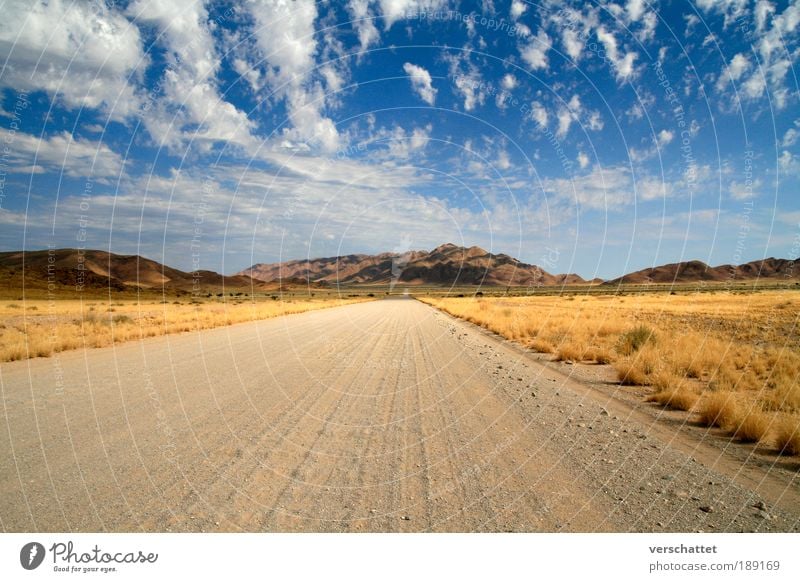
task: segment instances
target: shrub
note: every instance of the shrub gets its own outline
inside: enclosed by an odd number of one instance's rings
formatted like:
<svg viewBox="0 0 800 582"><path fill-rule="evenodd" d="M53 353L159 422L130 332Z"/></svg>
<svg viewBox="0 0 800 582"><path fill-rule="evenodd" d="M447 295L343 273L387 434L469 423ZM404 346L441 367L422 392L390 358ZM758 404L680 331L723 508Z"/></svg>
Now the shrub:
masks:
<svg viewBox="0 0 800 582"><path fill-rule="evenodd" d="M744 442L751 442L756 443L765 439L769 432L771 424L771 418L766 414L758 410L750 410L745 412L733 422L734 437L739 439Z"/></svg>
<svg viewBox="0 0 800 582"><path fill-rule="evenodd" d="M600 364L608 364L612 362L613 358L611 354L607 351L601 348L591 347L584 352L584 358L588 360L592 360Z"/></svg>
<svg viewBox="0 0 800 582"><path fill-rule="evenodd" d="M581 361L584 357L584 350L582 346L574 343L568 343L560 345L556 353L556 361Z"/></svg>
<svg viewBox="0 0 800 582"><path fill-rule="evenodd" d="M685 388L679 387L678 388L664 389L648 397L648 401L655 402L667 407L677 410L690 411L695 405L699 398L695 393Z"/></svg>
<svg viewBox="0 0 800 582"><path fill-rule="evenodd" d="M700 409L700 422L709 427L716 426L723 428L727 428L733 425L737 416L737 408L734 394L727 391L721 391L712 394L705 399Z"/></svg>
<svg viewBox="0 0 800 582"><path fill-rule="evenodd" d="M640 350L646 343L655 341L655 335L653 330L647 326L642 324L624 333L620 338L618 346L618 351L624 355L630 355Z"/></svg>
<svg viewBox="0 0 800 582"><path fill-rule="evenodd" d="M614 367L617 373L618 380L625 385L645 385L649 382L646 376L633 358L624 358L615 362Z"/></svg>
<svg viewBox="0 0 800 582"><path fill-rule="evenodd" d="M551 343L545 340L539 339L533 339L529 344L531 348L535 351L543 353L552 353L556 350Z"/></svg>
<svg viewBox="0 0 800 582"><path fill-rule="evenodd" d="M800 425L796 419L787 418L779 424L776 433L776 443L779 453L786 455L800 455Z"/></svg>

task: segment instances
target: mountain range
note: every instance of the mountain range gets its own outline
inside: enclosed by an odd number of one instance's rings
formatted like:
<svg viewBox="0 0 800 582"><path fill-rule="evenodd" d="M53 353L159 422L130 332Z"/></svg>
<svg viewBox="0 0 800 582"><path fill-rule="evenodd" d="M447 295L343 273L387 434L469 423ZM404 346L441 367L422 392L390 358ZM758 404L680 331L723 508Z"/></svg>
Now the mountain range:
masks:
<svg viewBox="0 0 800 582"><path fill-rule="evenodd" d="M326 282L330 284L342 284L463 285L513 286L579 284L588 282L576 274L553 275L534 265L524 263L506 254L492 254L477 246L467 248L448 243L429 251L410 251L402 253L384 253L376 255L359 254L335 257L254 265L237 274L267 282L289 279L304 279L315 282Z"/></svg>
<svg viewBox="0 0 800 582"><path fill-rule="evenodd" d="M799 261L770 258L738 265L710 266L700 261L688 261L640 270L609 281L598 279L587 281L575 274L551 274L536 266L522 262L506 254L494 254L475 246L467 248L447 243L429 251L418 250L401 253L357 254L325 258L256 264L230 277L206 270L190 272L178 270L138 255L122 255L95 250L61 249L33 251L0 252L0 289L20 289L23 285L30 289L45 289L51 284L58 288L82 286L86 288L122 290L139 288L185 292L201 290L208 292L229 288L262 291L301 286L328 287L339 285L413 286L420 285L550 286L589 284L612 286L623 284L662 284L703 282L750 281L761 279L791 281L800 284L800 268L794 268Z"/></svg>

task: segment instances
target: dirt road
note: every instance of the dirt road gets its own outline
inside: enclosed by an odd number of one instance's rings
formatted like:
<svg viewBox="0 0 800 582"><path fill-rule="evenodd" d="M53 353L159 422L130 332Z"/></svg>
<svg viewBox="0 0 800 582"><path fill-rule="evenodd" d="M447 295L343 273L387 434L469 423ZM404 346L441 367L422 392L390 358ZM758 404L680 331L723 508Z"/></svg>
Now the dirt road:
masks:
<svg viewBox="0 0 800 582"><path fill-rule="evenodd" d="M795 531L800 527L797 483L789 470L746 474L729 461L711 463L702 453L691 453L671 428L538 362L507 343L408 298L378 301L201 332L150 339L109 348L62 353L58 357L2 364L0 371L3 404L0 431L0 528L6 531Z"/></svg>

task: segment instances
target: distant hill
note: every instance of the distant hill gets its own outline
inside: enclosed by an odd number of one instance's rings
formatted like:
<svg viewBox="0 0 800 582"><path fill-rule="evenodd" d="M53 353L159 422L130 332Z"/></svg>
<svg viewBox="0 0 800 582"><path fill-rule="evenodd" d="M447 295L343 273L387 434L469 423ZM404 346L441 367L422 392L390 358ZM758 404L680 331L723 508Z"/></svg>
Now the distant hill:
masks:
<svg viewBox="0 0 800 582"><path fill-rule="evenodd" d="M800 258L795 261L784 259L769 258L755 261L736 266L728 264L712 267L701 261L690 261L671 264L640 270L606 282L605 285L633 284L651 284L690 283L704 281L708 282L747 281L759 279L771 279L794 280L800 279Z"/></svg>
<svg viewBox="0 0 800 582"><path fill-rule="evenodd" d="M238 274L267 282L273 282L288 278L335 284L387 284L420 285L472 285L505 286L554 285L587 283L579 276L574 274L556 275L550 274L536 266L524 263L505 254L492 254L477 246L467 248L448 243L429 251L410 251L406 253L383 253L376 255L359 254L336 257L289 261L281 263L256 264Z"/></svg>
<svg viewBox="0 0 800 582"><path fill-rule="evenodd" d="M506 254L493 254L475 246L467 248L445 243L431 251L410 251L406 253L356 254L346 256L255 265L232 276L225 276L211 271L185 272L137 255L123 255L94 250L59 249L52 251L0 252L0 290L20 290L24 265L24 288L44 290L52 282L58 290L75 290L82 284L84 290L109 290L120 291L140 289L186 293L195 290L215 293L224 289L266 291L307 287L322 289L339 285L429 285L444 286L461 285L510 286L549 286L602 283L607 286L623 284L660 284L766 280L800 282L800 261L770 258L737 266L727 265L712 267L700 261L688 261L640 270L606 282L598 279L587 281L575 274L551 274L534 265L524 263Z"/></svg>
<svg viewBox="0 0 800 582"><path fill-rule="evenodd" d="M253 282L249 277L239 276L227 277L211 271L186 272L171 268L152 260L136 255L120 255L98 250L57 249L52 251L0 252L0 279L4 288L21 288L24 265L25 287L33 289L45 289L51 282L57 288L69 287L75 289L81 285L86 289L108 289L121 291L135 288L191 291L195 285L205 290L225 287L241 288L250 286Z"/></svg>

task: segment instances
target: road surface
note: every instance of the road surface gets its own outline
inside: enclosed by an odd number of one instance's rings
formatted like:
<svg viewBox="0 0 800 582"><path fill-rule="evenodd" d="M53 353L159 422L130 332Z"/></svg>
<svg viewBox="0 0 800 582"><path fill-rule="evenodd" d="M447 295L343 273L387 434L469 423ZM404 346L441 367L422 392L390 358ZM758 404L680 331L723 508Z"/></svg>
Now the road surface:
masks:
<svg viewBox="0 0 800 582"><path fill-rule="evenodd" d="M0 528L6 531L676 531L796 531L798 527L797 483L765 478L750 488L730 465L711 468L702 455L687 455L685 442L673 441L671 430L541 364L505 342L407 297L341 307L206 331L151 339L0 365L3 406L0 423Z"/></svg>

